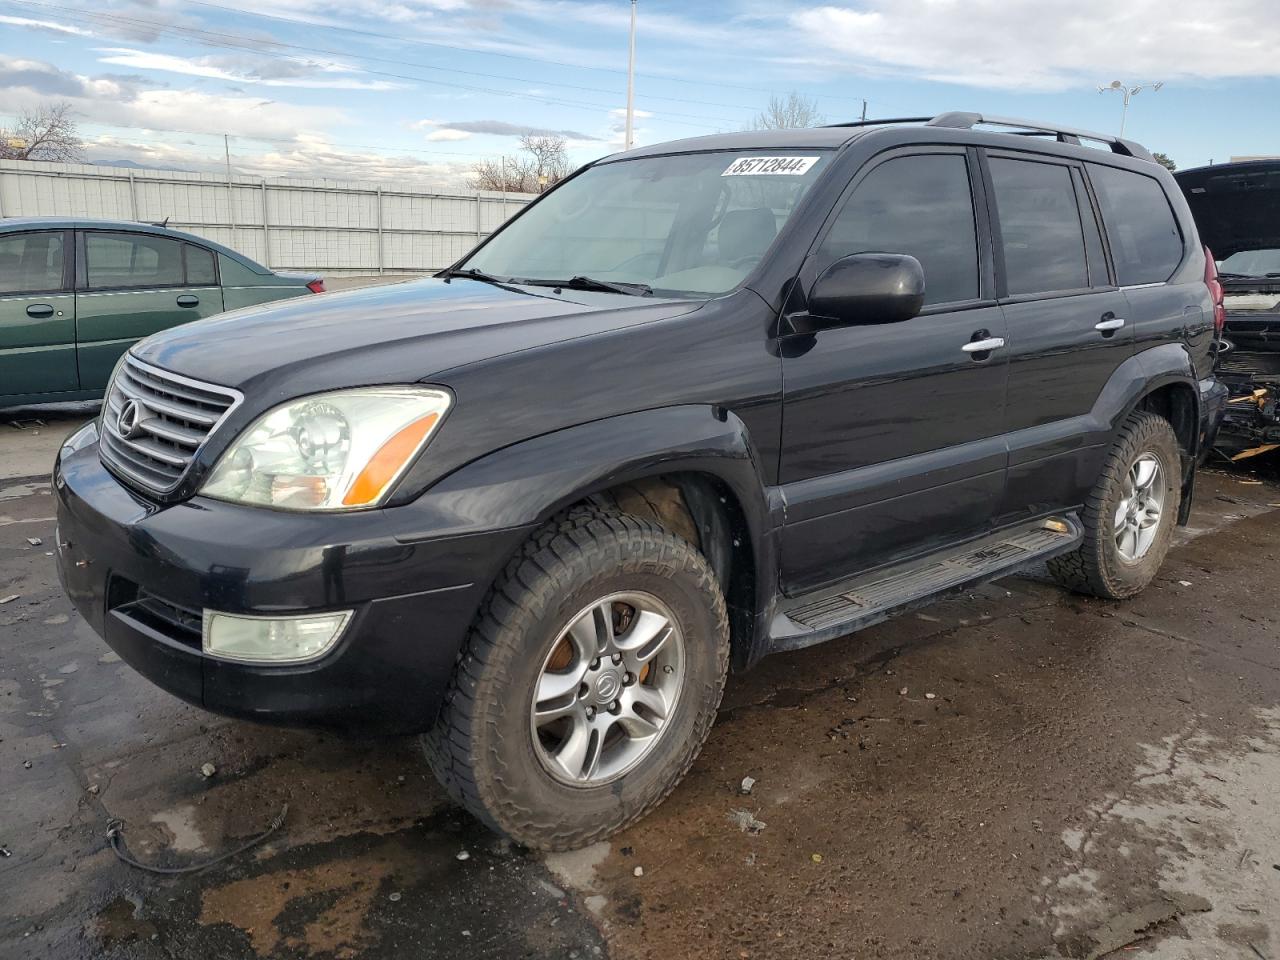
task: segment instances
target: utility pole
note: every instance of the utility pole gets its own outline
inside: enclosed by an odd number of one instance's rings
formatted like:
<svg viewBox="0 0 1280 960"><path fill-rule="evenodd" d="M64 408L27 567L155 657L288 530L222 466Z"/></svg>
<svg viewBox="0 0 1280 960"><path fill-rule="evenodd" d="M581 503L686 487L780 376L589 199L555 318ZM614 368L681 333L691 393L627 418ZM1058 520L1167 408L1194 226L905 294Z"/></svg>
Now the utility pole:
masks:
<svg viewBox="0 0 1280 960"><path fill-rule="evenodd" d="M630 150L633 145L634 115L634 78L635 56L636 26L636 8L637 0L631 0L629 52L624 150Z"/></svg>
<svg viewBox="0 0 1280 960"><path fill-rule="evenodd" d="M231 231L232 246L235 246L235 230L236 226L234 208L234 200L232 176L229 149L229 135L224 132L224 148L228 197L228 212Z"/></svg>
<svg viewBox="0 0 1280 960"><path fill-rule="evenodd" d="M867 118L867 100L862 98L861 122L865 122Z"/></svg>

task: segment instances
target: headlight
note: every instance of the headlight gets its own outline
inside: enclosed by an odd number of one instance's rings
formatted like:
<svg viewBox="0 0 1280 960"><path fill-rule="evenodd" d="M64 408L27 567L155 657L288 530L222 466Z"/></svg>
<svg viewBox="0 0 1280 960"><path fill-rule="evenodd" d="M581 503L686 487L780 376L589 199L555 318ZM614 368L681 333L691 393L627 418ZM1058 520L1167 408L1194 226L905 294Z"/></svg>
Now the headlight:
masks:
<svg viewBox="0 0 1280 960"><path fill-rule="evenodd" d="M439 389L408 387L377 387L343 391L303 398L275 408L255 421L222 455L200 492L207 496L234 502L300 510L340 510L376 507L433 434L451 405L451 395Z"/></svg>

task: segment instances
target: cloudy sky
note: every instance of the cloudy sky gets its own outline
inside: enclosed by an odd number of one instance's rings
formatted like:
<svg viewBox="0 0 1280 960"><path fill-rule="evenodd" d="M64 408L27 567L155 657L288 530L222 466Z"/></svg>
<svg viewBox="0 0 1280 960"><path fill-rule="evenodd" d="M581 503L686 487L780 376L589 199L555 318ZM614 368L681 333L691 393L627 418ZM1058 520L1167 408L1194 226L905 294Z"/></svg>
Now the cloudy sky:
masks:
<svg viewBox="0 0 1280 960"><path fill-rule="evenodd" d="M458 183L477 160L513 151L520 133L553 131L567 138L574 161L585 161L619 149L625 93L628 0L0 0L0 126L21 109L52 100L68 100L76 112L90 157L200 170L222 165L222 134L231 134L232 167L247 174L409 179ZM1067 4L1022 0L863 0L827 5L781 0L639 0L637 142L646 143L746 127L773 93L797 91L815 99L830 122L858 117L865 97L869 117L930 114L956 108L1044 119L1112 132L1120 123L1121 97L1096 92L1101 83L1165 81L1164 89L1140 93L1131 103L1126 132L1186 167L1240 155L1280 153L1273 116L1280 91L1280 25L1271 0L1076 0Z"/></svg>

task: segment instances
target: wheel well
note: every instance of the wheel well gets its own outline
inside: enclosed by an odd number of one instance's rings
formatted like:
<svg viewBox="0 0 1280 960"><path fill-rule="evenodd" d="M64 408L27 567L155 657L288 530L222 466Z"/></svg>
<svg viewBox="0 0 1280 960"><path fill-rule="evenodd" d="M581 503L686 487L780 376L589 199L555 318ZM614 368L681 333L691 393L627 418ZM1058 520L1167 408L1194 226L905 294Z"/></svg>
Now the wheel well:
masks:
<svg viewBox="0 0 1280 960"><path fill-rule="evenodd" d="M756 604L756 572L750 534L741 505L730 489L715 476L696 472L680 472L634 480L601 491L588 498L655 522L694 545L707 559L723 590L729 615L733 658L735 663L742 663L753 636Z"/></svg>
<svg viewBox="0 0 1280 960"><path fill-rule="evenodd" d="M1136 409L1149 411L1160 415L1170 423L1177 437L1183 456L1185 469L1196 453L1199 427L1195 393L1187 385L1174 383L1158 388L1144 396L1139 402Z"/></svg>

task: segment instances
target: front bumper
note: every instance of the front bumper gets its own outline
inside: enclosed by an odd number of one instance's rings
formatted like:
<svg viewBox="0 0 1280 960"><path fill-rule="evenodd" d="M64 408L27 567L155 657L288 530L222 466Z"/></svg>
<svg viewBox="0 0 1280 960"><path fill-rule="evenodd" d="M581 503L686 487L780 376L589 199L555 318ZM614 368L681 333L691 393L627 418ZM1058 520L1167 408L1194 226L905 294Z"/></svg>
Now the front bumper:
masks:
<svg viewBox="0 0 1280 960"><path fill-rule="evenodd" d="M424 730L433 720L463 639L492 580L529 531L523 527L436 538L420 533L424 521L416 506L343 514L289 513L198 498L165 507L138 498L100 464L96 442L82 449L61 454L53 472L58 521L57 567L66 592L85 619L127 663L156 684L187 701L216 712L261 721L389 732ZM261 665L214 658L202 652L198 618L204 609L263 616L351 609L356 612L334 648L315 661L290 665Z"/></svg>

